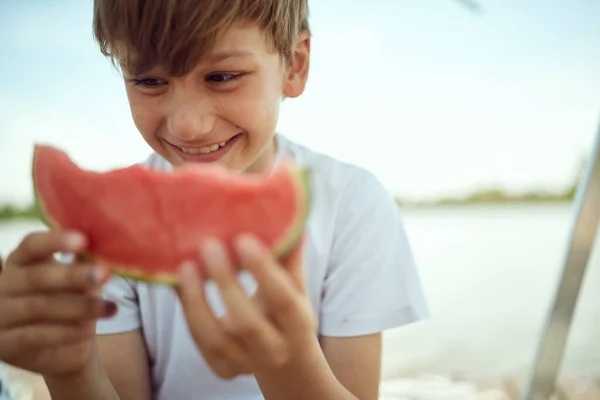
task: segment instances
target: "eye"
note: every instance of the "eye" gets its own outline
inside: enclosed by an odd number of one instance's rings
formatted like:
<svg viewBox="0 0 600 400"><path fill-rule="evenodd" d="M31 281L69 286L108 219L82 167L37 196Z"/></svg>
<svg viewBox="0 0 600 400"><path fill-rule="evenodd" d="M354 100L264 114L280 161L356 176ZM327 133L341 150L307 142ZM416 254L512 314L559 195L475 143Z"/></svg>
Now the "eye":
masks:
<svg viewBox="0 0 600 400"><path fill-rule="evenodd" d="M206 81L213 83L220 84L240 79L243 77L243 74L217 73L213 74L211 74L206 77Z"/></svg>
<svg viewBox="0 0 600 400"><path fill-rule="evenodd" d="M135 86L139 86L147 88L154 88L159 87L164 84L166 84L166 81L156 78L144 78L142 79L136 79L132 80L134 85Z"/></svg>

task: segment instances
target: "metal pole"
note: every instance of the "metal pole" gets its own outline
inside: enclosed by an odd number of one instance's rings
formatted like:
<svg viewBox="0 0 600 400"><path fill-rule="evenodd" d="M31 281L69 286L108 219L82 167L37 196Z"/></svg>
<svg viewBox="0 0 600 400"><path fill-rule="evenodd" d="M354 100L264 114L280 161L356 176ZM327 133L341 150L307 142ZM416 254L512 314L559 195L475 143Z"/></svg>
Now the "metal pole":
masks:
<svg viewBox="0 0 600 400"><path fill-rule="evenodd" d="M574 218L571 228L567 252L562 272L555 296L546 321L534 364L530 373L522 400L549 400L554 391L558 371L561 365L573 315L587 267L588 261L594 245L600 218L600 127L599 127L593 148L577 190L574 201Z"/></svg>

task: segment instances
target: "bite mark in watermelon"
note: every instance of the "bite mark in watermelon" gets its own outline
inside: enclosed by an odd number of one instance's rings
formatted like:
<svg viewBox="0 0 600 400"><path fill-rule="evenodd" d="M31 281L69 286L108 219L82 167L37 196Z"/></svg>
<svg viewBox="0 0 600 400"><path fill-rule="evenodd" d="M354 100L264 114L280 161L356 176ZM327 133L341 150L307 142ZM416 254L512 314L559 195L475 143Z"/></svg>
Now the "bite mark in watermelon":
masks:
<svg viewBox="0 0 600 400"><path fill-rule="evenodd" d="M40 217L49 227L78 230L87 236L90 244L88 253L79 256L97 263L109 266L115 274L153 283L176 284L179 267L184 260L195 260L199 265L201 274L205 267L198 255L198 246L206 236L217 237L223 241L230 255L234 260L233 238L241 233L253 233L270 249L276 258L282 258L297 245L302 236L308 216L310 203L309 175L307 170L288 162L279 163L269 175L243 175L210 166L185 166L170 172L153 170L137 165L104 172L86 170L80 167L63 151L53 146L37 144L33 153L32 172L35 197Z"/></svg>

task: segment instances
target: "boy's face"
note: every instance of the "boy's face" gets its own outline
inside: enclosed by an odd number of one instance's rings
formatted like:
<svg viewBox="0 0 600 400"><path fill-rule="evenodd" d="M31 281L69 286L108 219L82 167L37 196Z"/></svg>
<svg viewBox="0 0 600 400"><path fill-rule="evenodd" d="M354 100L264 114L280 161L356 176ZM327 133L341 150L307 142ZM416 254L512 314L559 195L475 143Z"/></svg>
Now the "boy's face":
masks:
<svg viewBox="0 0 600 400"><path fill-rule="evenodd" d="M307 80L310 48L308 35L301 37L296 46L292 60L287 64L278 53L270 52L265 35L256 27L236 25L227 32L189 74L176 78L168 76L158 67L141 76L131 76L124 71L127 93L134 122L146 142L158 153L176 167L186 162L214 162L240 172L246 171L259 172L265 170L272 162L275 152L273 137L277 125L279 107L283 97L298 97L303 91Z"/></svg>

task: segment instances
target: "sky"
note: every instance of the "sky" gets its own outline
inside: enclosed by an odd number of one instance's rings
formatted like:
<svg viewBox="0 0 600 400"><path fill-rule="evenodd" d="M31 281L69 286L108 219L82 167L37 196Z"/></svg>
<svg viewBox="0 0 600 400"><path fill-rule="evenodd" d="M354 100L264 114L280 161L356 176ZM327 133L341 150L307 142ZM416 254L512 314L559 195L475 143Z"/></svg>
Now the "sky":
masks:
<svg viewBox="0 0 600 400"><path fill-rule="evenodd" d="M457 0L375 0L356 2L345 0L309 1L313 34L310 78L306 91L300 98L284 101L277 130L303 145L373 171L393 193L416 199L458 194L492 184L517 191L533 188L559 190L569 184L590 147L600 123L600 2L593 0L477 0L484 12L474 13ZM151 152L132 123L121 77L99 51L91 36L92 0L29 0L0 2L0 74L3 79L0 89L0 203L26 204L31 201L30 161L34 142L52 143L65 149L83 167L102 171L142 161Z"/></svg>

